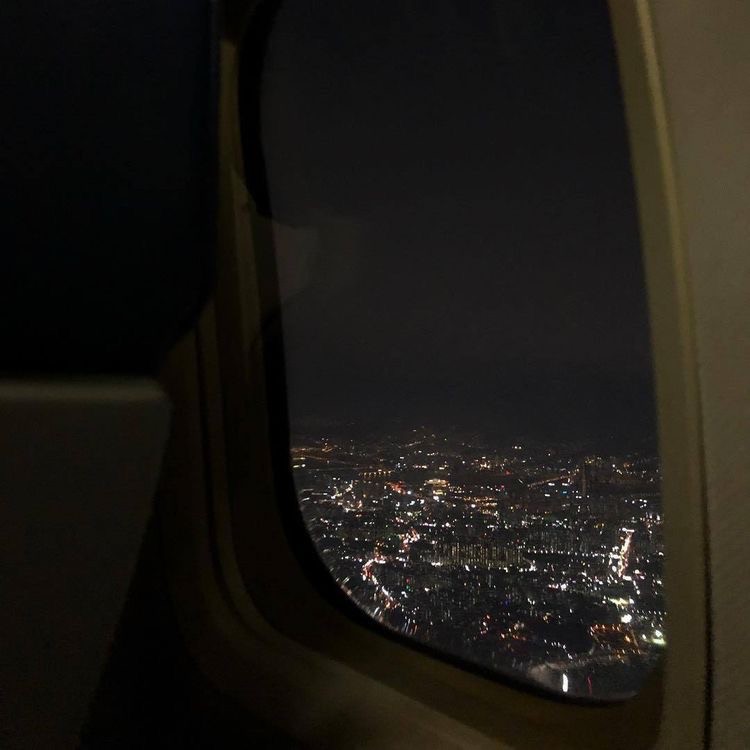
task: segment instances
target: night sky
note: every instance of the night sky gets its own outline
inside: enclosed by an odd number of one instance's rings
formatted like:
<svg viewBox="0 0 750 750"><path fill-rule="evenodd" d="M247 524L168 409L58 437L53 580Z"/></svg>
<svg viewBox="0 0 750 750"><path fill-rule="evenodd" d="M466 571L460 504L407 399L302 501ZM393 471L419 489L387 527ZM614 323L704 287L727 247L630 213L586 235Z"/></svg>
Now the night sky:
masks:
<svg viewBox="0 0 750 750"><path fill-rule="evenodd" d="M605 2L467 2L463 0L360 2L289 0L282 2L270 36L262 74L261 132L276 239L282 297L289 405L293 424L313 417L350 420L377 432L395 419L504 436L527 435L539 438L646 437L654 430L648 320L626 131Z"/></svg>

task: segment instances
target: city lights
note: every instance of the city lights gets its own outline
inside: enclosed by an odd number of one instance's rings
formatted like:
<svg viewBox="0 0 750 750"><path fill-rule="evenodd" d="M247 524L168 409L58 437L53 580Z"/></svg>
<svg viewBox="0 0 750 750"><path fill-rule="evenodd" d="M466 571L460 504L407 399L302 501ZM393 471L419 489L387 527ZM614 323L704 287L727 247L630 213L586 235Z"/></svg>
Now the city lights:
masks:
<svg viewBox="0 0 750 750"><path fill-rule="evenodd" d="M394 439L362 445L312 439L293 450L292 464L303 515L320 554L336 580L358 606L388 628L479 665L504 672L510 669L544 686L573 695L609 697L634 693L665 645L658 460L647 454L599 457L592 449L582 445L524 446L522 460L517 446L497 447L451 440L422 429L411 429L403 442Z"/></svg>

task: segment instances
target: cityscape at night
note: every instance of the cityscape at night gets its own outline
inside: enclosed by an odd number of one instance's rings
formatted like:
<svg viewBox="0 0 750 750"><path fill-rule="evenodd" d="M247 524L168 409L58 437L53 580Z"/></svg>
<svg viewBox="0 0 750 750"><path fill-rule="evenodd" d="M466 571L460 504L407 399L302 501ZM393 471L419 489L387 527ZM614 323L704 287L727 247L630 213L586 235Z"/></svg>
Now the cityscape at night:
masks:
<svg viewBox="0 0 750 750"><path fill-rule="evenodd" d="M435 3L320 6L288 0L276 17L262 76L262 143L247 142L247 154L262 150L268 180L248 187L263 214L271 218L278 297L270 300L264 336L281 335L294 476L302 514L323 562L352 602L385 628L463 663L582 699L615 699L637 693L665 648L661 498L649 315L624 109L607 3L561 4Z"/></svg>
<svg viewBox="0 0 750 750"><path fill-rule="evenodd" d="M665 647L662 577L663 549L659 463L652 448L606 456L584 442L548 444L519 441L493 446L474 436L459 437L418 426L374 439L321 436L298 438L292 452L292 465L302 513L320 555L338 584L359 607L384 626L462 660L572 696L614 700L636 693Z"/></svg>

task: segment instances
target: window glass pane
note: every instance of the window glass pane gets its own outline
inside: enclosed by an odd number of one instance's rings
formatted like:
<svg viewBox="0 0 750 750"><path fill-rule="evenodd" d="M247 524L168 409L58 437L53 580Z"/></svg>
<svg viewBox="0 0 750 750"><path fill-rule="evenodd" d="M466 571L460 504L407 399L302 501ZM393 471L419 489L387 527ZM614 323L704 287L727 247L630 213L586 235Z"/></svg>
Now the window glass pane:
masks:
<svg viewBox="0 0 750 750"><path fill-rule="evenodd" d="M665 647L660 482L646 297L623 110L606 3L432 1L428 3L285 0L276 6L260 63L244 63L244 145L249 186L259 210L273 217L291 435L291 463L301 511L320 557L351 600L384 627L460 660L573 696L614 699L635 693ZM249 92L252 64L260 82L258 108Z"/></svg>

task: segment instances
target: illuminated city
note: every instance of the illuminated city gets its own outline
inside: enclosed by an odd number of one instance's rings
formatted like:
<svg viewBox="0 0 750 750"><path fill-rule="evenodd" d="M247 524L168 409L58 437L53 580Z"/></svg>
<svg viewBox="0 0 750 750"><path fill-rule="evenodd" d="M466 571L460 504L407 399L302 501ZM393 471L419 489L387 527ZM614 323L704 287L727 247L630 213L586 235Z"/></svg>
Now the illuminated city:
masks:
<svg viewBox="0 0 750 750"><path fill-rule="evenodd" d="M662 572L663 551L659 463L652 448L604 456L585 443L551 445L521 440L493 447L475 437L448 436L420 426L378 439L346 439L330 436L298 438L292 451L293 470L303 516L320 554L336 581L358 606L386 627L482 667L523 677L534 684L573 696L607 699L625 697L637 691L665 648Z"/></svg>
<svg viewBox="0 0 750 750"><path fill-rule="evenodd" d="M354 603L387 629L493 673L513 675L546 690L586 699L615 699L638 692L665 648L661 498L649 315L627 128L607 3L381 3L340 16L325 4L285 2L277 18L262 81L264 116L261 143L269 184L250 191L271 219L278 296L270 295L263 336L283 349L284 379L272 378L289 415L294 478L302 514L324 564ZM250 139L246 174L256 170L258 144Z"/></svg>

